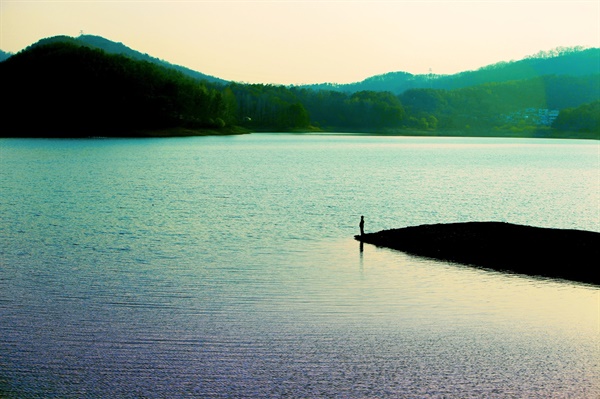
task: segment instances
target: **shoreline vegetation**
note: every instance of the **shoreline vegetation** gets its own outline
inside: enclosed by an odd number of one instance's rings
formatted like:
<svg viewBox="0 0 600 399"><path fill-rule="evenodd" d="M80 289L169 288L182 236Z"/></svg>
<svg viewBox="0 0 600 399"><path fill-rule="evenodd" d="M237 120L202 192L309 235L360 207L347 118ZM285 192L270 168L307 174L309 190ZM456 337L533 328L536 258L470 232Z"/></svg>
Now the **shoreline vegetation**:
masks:
<svg viewBox="0 0 600 399"><path fill-rule="evenodd" d="M550 131L550 129L540 129L530 130L525 133L508 130L492 129L486 130L482 129L474 131L446 130L388 129L353 129L337 128L324 129L315 127L286 129L250 129L246 127L234 125L216 128L203 128L177 127L134 129L120 129L116 127L109 131L113 134L106 135L101 132L85 135L74 133L60 133L46 134L26 133L12 134L8 131L1 132L0 138L97 138L101 137L120 138L162 138L241 135L257 133L330 134L346 134L372 136L407 137L444 137L467 138L529 138L552 139L600 140L600 135L594 133L584 134L580 132L558 131Z"/></svg>
<svg viewBox="0 0 600 399"><path fill-rule="evenodd" d="M121 130L117 128L113 130L113 134L105 135L100 132L88 135L73 134L30 134L26 133L12 134L8 132L1 132L0 138L101 138L164 138L243 135L257 133L278 133L311 134L319 133L324 134L345 134L371 136L406 137L491 138L521 138L595 140L600 140L600 136L595 134L583 135L579 132L557 132L553 134L541 134L534 132L527 134L521 134L508 131L501 131L495 130L465 133L457 130L448 130L426 131L410 129L378 130L324 129L317 128L305 129L282 129L278 130L262 129L253 130L240 126L228 126L224 128L199 128L177 127L150 129Z"/></svg>
<svg viewBox="0 0 600 399"><path fill-rule="evenodd" d="M85 36L74 38L60 36L42 40L0 62L0 84L5 102L0 137L58 138L65 137L170 137L242 134L254 132L329 133L337 132L396 136L548 138L600 139L600 74L597 69L600 49L567 49L547 55L482 68L478 70L448 76L393 74L365 80L364 85L289 86L230 82L198 76L101 38Z"/></svg>
<svg viewBox="0 0 600 399"><path fill-rule="evenodd" d="M238 135L252 133L249 130L239 126L226 126L228 127L209 129L211 128L195 128L177 127L158 129L149 129L133 131L131 132L129 137L183 137L206 136L215 136Z"/></svg>
<svg viewBox="0 0 600 399"><path fill-rule="evenodd" d="M404 252L413 255L503 272L542 277L560 279L600 286L600 274L597 267L600 256L600 233L591 231L545 228L499 222L467 222L463 223L435 224L415 226L386 230L354 236L357 241Z"/></svg>

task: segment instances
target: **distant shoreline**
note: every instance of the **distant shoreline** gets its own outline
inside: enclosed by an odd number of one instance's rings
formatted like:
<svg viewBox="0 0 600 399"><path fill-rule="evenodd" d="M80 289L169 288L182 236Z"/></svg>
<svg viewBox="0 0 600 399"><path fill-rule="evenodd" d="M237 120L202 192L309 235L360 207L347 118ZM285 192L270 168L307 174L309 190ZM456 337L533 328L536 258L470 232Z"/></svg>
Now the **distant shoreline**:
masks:
<svg viewBox="0 0 600 399"><path fill-rule="evenodd" d="M203 128L184 128L180 127L151 130L150 129L134 132L134 137L177 137L200 136L213 136L236 135L253 133L249 130L239 126L227 126L229 127L215 129Z"/></svg>
<svg viewBox="0 0 600 399"><path fill-rule="evenodd" d="M398 250L414 255L517 274L563 279L600 286L600 275L598 266L600 258L600 233L580 230L567 230L535 227L499 222L468 222L459 223L423 225L387 230L355 236L356 240L374 245Z"/></svg>
<svg viewBox="0 0 600 399"><path fill-rule="evenodd" d="M312 126L304 128L284 129L279 130L266 128L248 129L246 133L293 133L297 134L310 133L316 134L343 133L370 136L385 136L394 137L398 136L413 137L444 137L467 138L504 138L559 139L586 140L600 140L600 133L563 131L547 129L540 129L514 132L516 131L489 128L489 130L483 129L462 130L454 129L426 130L422 130L406 128L389 129L355 129L330 127L324 128Z"/></svg>
<svg viewBox="0 0 600 399"><path fill-rule="evenodd" d="M546 129L531 130L522 132L490 128L489 130L483 129L462 130L454 129L424 130L397 128L399 129L343 129L328 128L324 129L313 129L299 130L293 131L299 133L349 133L376 136L395 136L418 137L449 137L472 138L530 138L553 139L571 139L600 140L600 133L588 132L577 132Z"/></svg>
<svg viewBox="0 0 600 399"><path fill-rule="evenodd" d="M536 131L528 131L527 133L492 129L467 131L457 130L436 130L394 129L367 129L321 128L312 126L304 128L284 129L252 128L235 125L222 128L196 128L176 127L153 129L135 129L119 131L119 127L114 129L118 133L103 135L97 132L88 134L70 134L52 133L38 134L30 133L8 134L2 131L0 138L82 138L99 137L122 138L148 138L153 137L157 138L236 135L258 133L285 133L302 134L319 133L323 134L334 133L344 133L369 136L385 136L394 137L398 136L413 137L435 137L476 138L523 138L556 139L589 140L600 140L600 134L544 130Z"/></svg>
<svg viewBox="0 0 600 399"><path fill-rule="evenodd" d="M95 132L87 134L64 134L58 133L36 134L32 133L8 134L4 132L0 134L0 138L38 138L42 139L63 138L135 138L158 138L181 137L214 136L223 136L248 134L253 132L241 126L231 126L223 128L194 128L176 127L153 129L134 129L120 130L118 127L113 130L114 134L103 134L99 132Z"/></svg>

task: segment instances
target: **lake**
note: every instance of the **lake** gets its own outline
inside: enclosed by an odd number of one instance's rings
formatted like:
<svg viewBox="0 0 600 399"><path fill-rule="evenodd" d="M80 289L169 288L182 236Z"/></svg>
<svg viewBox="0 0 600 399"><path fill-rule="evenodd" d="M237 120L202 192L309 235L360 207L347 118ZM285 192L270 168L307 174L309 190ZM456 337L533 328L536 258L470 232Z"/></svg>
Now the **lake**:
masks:
<svg viewBox="0 0 600 399"><path fill-rule="evenodd" d="M339 134L254 134L241 136L158 139L0 140L0 397L7 398L466 398L588 398L600 397L600 287L563 281L497 273L419 257L355 242L360 216L365 215L367 232L423 224L490 220L537 226L600 231L599 145L597 141L524 139L391 137Z"/></svg>

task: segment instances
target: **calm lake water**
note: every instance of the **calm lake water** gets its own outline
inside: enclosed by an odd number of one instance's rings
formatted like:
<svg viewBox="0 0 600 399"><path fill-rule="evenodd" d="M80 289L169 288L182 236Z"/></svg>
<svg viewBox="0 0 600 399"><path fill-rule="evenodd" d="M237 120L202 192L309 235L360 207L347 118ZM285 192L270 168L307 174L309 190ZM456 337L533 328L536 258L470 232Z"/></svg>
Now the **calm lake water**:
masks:
<svg viewBox="0 0 600 399"><path fill-rule="evenodd" d="M416 257L355 242L360 215L365 215L367 231L431 223L491 220L538 226L600 231L599 146L597 141L380 137L336 134L322 135L254 134L241 136L162 139L0 140L0 397L5 398L476 398L598 398L600 394L600 289L595 286L490 272Z"/></svg>

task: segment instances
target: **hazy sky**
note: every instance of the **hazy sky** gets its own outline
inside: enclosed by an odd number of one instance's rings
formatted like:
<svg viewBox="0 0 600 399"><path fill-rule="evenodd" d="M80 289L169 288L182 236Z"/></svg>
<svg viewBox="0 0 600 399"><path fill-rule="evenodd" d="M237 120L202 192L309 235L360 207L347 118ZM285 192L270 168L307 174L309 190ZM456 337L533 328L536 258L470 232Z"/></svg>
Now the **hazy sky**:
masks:
<svg viewBox="0 0 600 399"><path fill-rule="evenodd" d="M218 77L241 82L291 84L329 82L348 83L386 72L404 71L416 74L430 72L444 74L474 69L501 61L517 60L529 55L561 46L600 47L600 0L573 0L551 1L532 0L460 1L445 0L431 1L373 0L351 1L318 0L310 1L274 0L270 1L244 0L231 1L173 0L166 1L0 0L0 50L17 52L42 38L58 35L78 36L81 31L122 43L138 51Z"/></svg>

